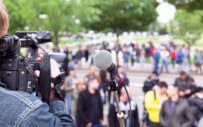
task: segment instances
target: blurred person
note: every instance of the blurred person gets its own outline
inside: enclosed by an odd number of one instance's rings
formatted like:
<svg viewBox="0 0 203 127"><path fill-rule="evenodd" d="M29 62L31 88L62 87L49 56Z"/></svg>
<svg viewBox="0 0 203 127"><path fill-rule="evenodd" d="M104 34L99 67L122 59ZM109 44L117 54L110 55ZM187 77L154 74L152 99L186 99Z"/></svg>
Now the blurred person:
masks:
<svg viewBox="0 0 203 127"><path fill-rule="evenodd" d="M177 52L176 59L178 66L178 70L179 72L183 70L182 66L184 57L184 55L182 51L182 49L181 49Z"/></svg>
<svg viewBox="0 0 203 127"><path fill-rule="evenodd" d="M170 40L169 42L169 46L174 49L175 48L175 44L173 40Z"/></svg>
<svg viewBox="0 0 203 127"><path fill-rule="evenodd" d="M47 126L51 127L66 126L73 127L75 126L72 119L68 114L68 111L64 103L57 96L54 90L51 89L50 94L50 102L48 106L48 104L43 102L37 97L25 92L21 91L16 91L8 90L7 88L3 88L1 84L0 87L0 96L1 100L0 107L0 125L3 127L9 127L18 126L22 127L37 126ZM1 38L7 34L9 26L9 16L6 8L2 2L0 2L0 38ZM53 60L50 61L51 76L52 78L56 78L60 73L57 62Z"/></svg>
<svg viewBox="0 0 203 127"><path fill-rule="evenodd" d="M186 66L190 67L190 50L189 46L186 46L184 52L184 57L185 55L184 60L185 67Z"/></svg>
<svg viewBox="0 0 203 127"><path fill-rule="evenodd" d="M91 61L90 66L94 65L93 60L93 59L95 52L95 48L93 46L90 51Z"/></svg>
<svg viewBox="0 0 203 127"><path fill-rule="evenodd" d="M123 80L123 84L120 80L117 81L119 86L118 88L119 88L118 94L120 97L121 88L122 90L123 85L128 86L129 86L130 80L129 82L129 78L128 78L126 73L124 71L123 67L119 65L117 66L119 77Z"/></svg>
<svg viewBox="0 0 203 127"><path fill-rule="evenodd" d="M154 47L153 41L151 40L148 42L151 49Z"/></svg>
<svg viewBox="0 0 203 127"><path fill-rule="evenodd" d="M65 78L64 85L64 89L66 92L66 102L68 107L69 113L70 116L71 114L72 109L71 111L72 106L73 94L73 92L74 88L75 90L77 78L75 70L70 70L70 72L69 76Z"/></svg>
<svg viewBox="0 0 203 127"><path fill-rule="evenodd" d="M158 72L159 68L160 52L158 48L156 48L153 55L154 67L153 71L156 72Z"/></svg>
<svg viewBox="0 0 203 127"><path fill-rule="evenodd" d="M150 53L151 49L149 42L148 44L147 42L145 50L145 54L146 58L150 57Z"/></svg>
<svg viewBox="0 0 203 127"><path fill-rule="evenodd" d="M161 72L163 72L163 71L164 66L166 71L168 74L168 64L169 52L165 49L167 48L163 48L160 54L161 54L162 63L161 68Z"/></svg>
<svg viewBox="0 0 203 127"><path fill-rule="evenodd" d="M101 80L100 89L100 93L102 98L102 102L105 104L107 101L108 96L107 98L107 96L109 83L107 79L107 72L104 70L100 70L99 75Z"/></svg>
<svg viewBox="0 0 203 127"><path fill-rule="evenodd" d="M94 77L89 78L87 82L87 86L86 90L82 91L79 95L78 101L77 104L77 112L76 121L77 127L102 127L102 125L101 123L103 119L103 107L101 97L99 91L98 92L99 86L99 82L98 77Z"/></svg>
<svg viewBox="0 0 203 127"><path fill-rule="evenodd" d="M72 113L71 114L74 120L76 121L76 111L77 103L79 95L79 93L83 91L84 89L85 84L84 80L77 80L76 83L76 87L73 91L73 98L72 109Z"/></svg>
<svg viewBox="0 0 203 127"><path fill-rule="evenodd" d="M195 93L191 98L190 97L188 101L194 116L195 116L195 127L197 127L198 123L199 122L202 117L203 119L203 88L201 87L196 87Z"/></svg>
<svg viewBox="0 0 203 127"><path fill-rule="evenodd" d="M155 46L151 47L150 55L152 58L155 50L155 47L153 47Z"/></svg>
<svg viewBox="0 0 203 127"><path fill-rule="evenodd" d="M145 55L145 49L143 47L140 52L140 56L139 60L141 67L143 67L145 63L145 57L146 53Z"/></svg>
<svg viewBox="0 0 203 127"><path fill-rule="evenodd" d="M177 79L176 77L175 83L179 88L179 93L181 97L185 97L184 96L191 93L192 92L190 88L191 88L191 87L194 83L194 79L188 75L187 74L186 72L182 71L181 70L180 75ZM187 89L187 93L186 91Z"/></svg>
<svg viewBox="0 0 203 127"><path fill-rule="evenodd" d="M194 61L196 69L197 74L200 70L200 74L202 74L203 73L202 68L202 60L203 62L202 57L203 59L202 53L198 50L200 49L196 49L196 51L194 55Z"/></svg>
<svg viewBox="0 0 203 127"><path fill-rule="evenodd" d="M125 85L129 86L129 77L128 79L127 75L124 70L122 66L120 65L117 66L119 76L122 78Z"/></svg>
<svg viewBox="0 0 203 127"><path fill-rule="evenodd" d="M69 55L69 46L67 45L65 45L64 50L64 52L68 58Z"/></svg>
<svg viewBox="0 0 203 127"><path fill-rule="evenodd" d="M89 73L85 76L84 81L85 79L85 82L89 80L89 78L96 77L100 77L96 74L95 69L95 67L94 66L90 66L89 71Z"/></svg>
<svg viewBox="0 0 203 127"><path fill-rule="evenodd" d="M63 53L64 51L64 50L60 44L58 44L57 51L58 52Z"/></svg>
<svg viewBox="0 0 203 127"><path fill-rule="evenodd" d="M123 66L126 71L128 68L129 56L130 56L127 48L124 48L123 54L123 58L124 64Z"/></svg>
<svg viewBox="0 0 203 127"><path fill-rule="evenodd" d="M129 117L130 110L129 107L129 101L128 97L124 88L121 89L121 93L119 105L121 110L124 114L128 116L128 119L125 120L125 123L126 127L137 127L141 126L139 124L139 122L138 107L135 101L133 100L132 99L132 91L129 87L125 88L127 89L131 102L131 107L132 113L131 124L128 122L130 122ZM110 105L109 113L108 115L109 127L120 127L119 122L117 117L117 113L118 113L116 108L116 104L115 103ZM130 125L132 126L129 126Z"/></svg>
<svg viewBox="0 0 203 127"><path fill-rule="evenodd" d="M139 64L140 60L141 51L138 44L136 44L135 47L136 59Z"/></svg>
<svg viewBox="0 0 203 127"><path fill-rule="evenodd" d="M118 43L116 43L114 49L116 53L116 64L119 65L119 51L123 50L122 49L121 45Z"/></svg>
<svg viewBox="0 0 203 127"><path fill-rule="evenodd" d="M144 93L149 92L147 91L153 90L154 87L159 84L159 74L156 72L152 72L148 78L144 81L144 85L142 89Z"/></svg>
<svg viewBox="0 0 203 127"><path fill-rule="evenodd" d="M161 107L165 100L169 99L168 98L166 94L168 85L167 84L166 82L161 81L158 85L158 89L156 90L152 90L147 92L145 96L145 107L148 112L148 121L147 123L148 127L160 127L160 122L159 115L161 108Z"/></svg>
<svg viewBox="0 0 203 127"><path fill-rule="evenodd" d="M77 60L76 56L77 50L75 46L72 46L71 51L72 61L74 66L77 62Z"/></svg>
<svg viewBox="0 0 203 127"><path fill-rule="evenodd" d="M135 54L134 49L135 51L134 46L134 45L135 44L131 43L129 49L129 57L131 61L131 65L133 68L135 60L134 58Z"/></svg>
<svg viewBox="0 0 203 127"><path fill-rule="evenodd" d="M65 71L65 75L68 76L69 74L69 62L70 64L69 55L69 49L68 45L65 45L64 50L65 55L66 53L66 59L64 60L63 69Z"/></svg>
<svg viewBox="0 0 203 127"><path fill-rule="evenodd" d="M173 68L175 68L176 56L176 50L173 48L171 48L170 54L171 62L173 66Z"/></svg>
<svg viewBox="0 0 203 127"><path fill-rule="evenodd" d="M160 122L161 126L166 127L192 127L194 120L191 110L187 101L179 97L179 90L178 86L174 85L176 86L170 86L168 90L168 94L170 98L166 101L163 103L160 114Z"/></svg>
<svg viewBox="0 0 203 127"><path fill-rule="evenodd" d="M82 48L80 47L77 52L76 55L77 62L78 66L78 68L81 68L81 60L83 56Z"/></svg>
<svg viewBox="0 0 203 127"><path fill-rule="evenodd" d="M87 46L86 46L84 51L85 61L88 62L89 56L89 50Z"/></svg>

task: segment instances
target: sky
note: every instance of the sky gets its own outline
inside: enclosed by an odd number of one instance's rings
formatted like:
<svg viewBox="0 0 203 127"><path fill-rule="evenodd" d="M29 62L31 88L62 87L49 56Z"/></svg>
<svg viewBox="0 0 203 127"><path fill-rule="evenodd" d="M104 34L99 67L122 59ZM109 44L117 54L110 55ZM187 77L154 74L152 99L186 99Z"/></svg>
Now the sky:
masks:
<svg viewBox="0 0 203 127"><path fill-rule="evenodd" d="M163 23L167 23L172 19L174 18L174 13L175 15L176 10L175 6L170 4L166 2L163 2L163 0L156 0L160 3L156 10L158 12L159 16L158 17L158 21L162 22Z"/></svg>

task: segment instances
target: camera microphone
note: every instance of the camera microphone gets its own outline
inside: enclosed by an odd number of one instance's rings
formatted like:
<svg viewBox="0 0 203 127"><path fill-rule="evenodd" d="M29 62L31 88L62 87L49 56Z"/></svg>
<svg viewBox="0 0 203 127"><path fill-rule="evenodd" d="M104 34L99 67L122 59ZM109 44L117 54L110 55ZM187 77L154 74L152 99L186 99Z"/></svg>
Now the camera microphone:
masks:
<svg viewBox="0 0 203 127"><path fill-rule="evenodd" d="M98 68L102 70L106 70L108 72L113 76L114 76L118 75L118 71L116 66L113 62L112 64L112 57L110 53L108 51L104 50L102 50L98 51L94 56L94 60L93 58L94 65Z"/></svg>

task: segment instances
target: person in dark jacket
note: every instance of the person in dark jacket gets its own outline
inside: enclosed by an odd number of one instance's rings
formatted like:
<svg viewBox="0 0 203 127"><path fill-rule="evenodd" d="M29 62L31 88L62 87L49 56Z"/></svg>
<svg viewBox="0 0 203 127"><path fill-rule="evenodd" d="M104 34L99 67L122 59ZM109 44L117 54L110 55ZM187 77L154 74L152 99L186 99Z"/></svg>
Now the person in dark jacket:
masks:
<svg viewBox="0 0 203 127"><path fill-rule="evenodd" d="M203 88L201 87L196 87L196 93L188 100L192 111L194 116L195 116L195 122L196 120L195 125L196 126L197 126L199 121L200 121L201 118L203 118Z"/></svg>
<svg viewBox="0 0 203 127"><path fill-rule="evenodd" d="M138 44L135 45L135 47L136 57L138 64L140 60L138 59L140 59L140 55L141 51Z"/></svg>
<svg viewBox="0 0 203 127"><path fill-rule="evenodd" d="M175 80L175 84L179 87L179 93L181 97L182 97L186 95L187 96L189 94L191 94L192 90L191 91L192 86L194 83L194 79L188 75L187 76L186 72L182 71L180 73L180 77L179 77Z"/></svg>
<svg viewBox="0 0 203 127"><path fill-rule="evenodd" d="M168 94L170 98L171 99L169 99L163 103L160 114L160 122L161 126L166 127L191 127L193 126L194 118L191 110L189 105L187 101L181 98L179 98L179 89L177 85L173 85L175 86L169 86L168 90Z"/></svg>
<svg viewBox="0 0 203 127"><path fill-rule="evenodd" d="M125 120L125 123L126 127L137 127L141 126L139 124L138 107L136 103L134 102L136 101L131 100L131 105L132 115L131 120L131 124L129 123L129 119ZM117 116L116 104L112 104L111 103L108 117L109 123L109 127L120 127L119 122ZM121 93L119 105L121 109L121 110L123 113L128 115L129 117L129 104L127 95L124 88L122 88L121 91ZM132 97L132 90L128 87L127 86L127 90L129 94L130 98L131 99Z"/></svg>
<svg viewBox="0 0 203 127"><path fill-rule="evenodd" d="M100 94L98 90L99 88L99 82L97 77L90 77L87 82L87 89L83 91L79 94L78 103L77 101L77 106L76 123L77 127L102 127L102 124L101 124L103 117L103 107Z"/></svg>
<svg viewBox="0 0 203 127"><path fill-rule="evenodd" d="M86 49L84 51L85 61L88 62L89 56L89 50L87 46Z"/></svg>
<svg viewBox="0 0 203 127"><path fill-rule="evenodd" d="M78 68L81 68L81 60L83 56L82 48L80 47L76 54L77 64L78 62Z"/></svg>
<svg viewBox="0 0 203 127"><path fill-rule="evenodd" d="M160 52L158 48L156 48L153 54L154 66L153 72L154 70L154 72L158 72L159 68L159 62L160 56Z"/></svg>

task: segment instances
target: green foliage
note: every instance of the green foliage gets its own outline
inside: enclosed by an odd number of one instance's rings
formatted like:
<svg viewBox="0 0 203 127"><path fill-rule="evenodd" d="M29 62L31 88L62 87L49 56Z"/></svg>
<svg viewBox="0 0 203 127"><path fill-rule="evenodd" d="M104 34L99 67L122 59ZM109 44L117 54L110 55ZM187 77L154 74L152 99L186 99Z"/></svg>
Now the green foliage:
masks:
<svg viewBox="0 0 203 127"><path fill-rule="evenodd" d="M25 30L26 26L29 26L26 24L29 24L31 22L34 15L30 9L31 5L29 4L31 3L26 0L16 0L18 1L5 0L4 3L6 6L9 14L10 22L10 26L9 33L13 34L17 31L20 31Z"/></svg>
<svg viewBox="0 0 203 127"><path fill-rule="evenodd" d="M175 5L178 9L184 9L188 11L202 10L203 8L203 0L164 0L170 3Z"/></svg>
<svg viewBox="0 0 203 127"><path fill-rule="evenodd" d="M91 29L98 31L109 31L113 31L117 33L118 34L124 31L137 30L146 30L148 26L151 22L155 21L157 16L156 8L158 4L155 0L144 0L146 1L140 0L102 0L100 1L94 2L93 5L97 10L100 10L99 17L100 18L93 21L89 21L87 20L83 22L84 26Z"/></svg>
<svg viewBox="0 0 203 127"><path fill-rule="evenodd" d="M110 31L120 33L124 31L138 30L140 31L148 29L148 25L156 20L157 15L156 8L158 4L155 0L93 0L14 0L3 0L8 10L10 17L10 24L11 22L9 33L13 34L17 31L28 30L36 31L41 30L39 31L47 30L52 32L54 36L54 45L58 45L60 36L65 32L76 33L80 31L90 30L103 31L107 32ZM42 14L45 17L41 17Z"/></svg>
<svg viewBox="0 0 203 127"><path fill-rule="evenodd" d="M71 26L73 22L73 20L71 17L73 12L72 3L71 1L61 0L48 0L44 1L40 0L34 0L32 4L37 6L35 8L39 16L41 14L45 14L46 16L46 18L44 19L39 19L38 17L38 20L36 24L36 27L43 30L48 30L52 32L53 32L54 38L54 44L57 45L59 41L58 42L59 36L59 32L63 31L68 30L69 26ZM41 4L38 4L39 3Z"/></svg>
<svg viewBox="0 0 203 127"><path fill-rule="evenodd" d="M162 35L167 33L168 32L170 31L167 31L167 25L163 23L156 21L152 23L151 23L148 28L149 31L154 32L158 32Z"/></svg>
<svg viewBox="0 0 203 127"><path fill-rule="evenodd" d="M33 1L27 0L19 0L15 1L11 0L4 1L4 2L9 12L11 26L9 32L13 34L15 31L30 30L39 30L44 31L42 30L47 30L51 31L54 35L54 44L58 45L59 33L61 31L63 31L68 30L69 26L71 26L73 21L71 17L73 12L73 10L72 1L62 0L31 0ZM40 18L40 14L45 16L44 19Z"/></svg>
<svg viewBox="0 0 203 127"><path fill-rule="evenodd" d="M177 25L178 29L173 33L177 35L177 37L181 38L187 43L190 45L192 45L200 38L202 33L203 33L203 24L202 19L203 15L203 11L198 11L188 12L184 10L178 10L175 15L175 21L179 24Z"/></svg>

